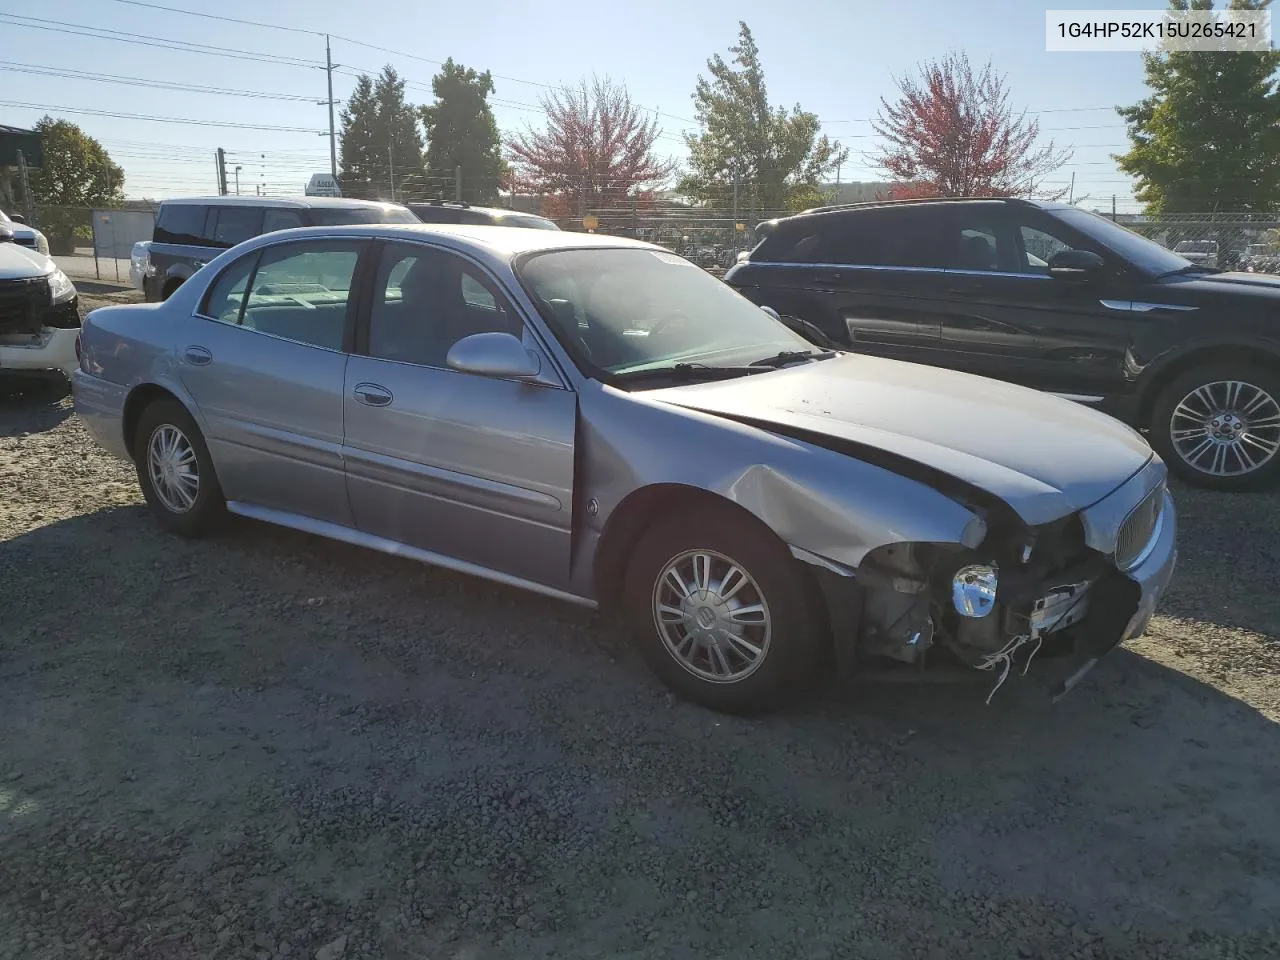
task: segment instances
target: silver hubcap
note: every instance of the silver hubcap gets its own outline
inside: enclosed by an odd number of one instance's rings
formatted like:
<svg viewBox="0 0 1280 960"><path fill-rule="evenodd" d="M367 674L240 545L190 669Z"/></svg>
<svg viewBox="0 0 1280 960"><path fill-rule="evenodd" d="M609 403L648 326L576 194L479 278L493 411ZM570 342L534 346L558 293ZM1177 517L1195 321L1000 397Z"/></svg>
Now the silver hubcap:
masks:
<svg viewBox="0 0 1280 960"><path fill-rule="evenodd" d="M149 439L147 449L147 463L149 475L154 492L164 506L174 513L186 513L194 504L199 491L198 464L194 450L185 435L175 426L165 423L154 430Z"/></svg>
<svg viewBox="0 0 1280 960"><path fill-rule="evenodd" d="M1280 402L1258 386L1243 381L1217 381L1199 387L1187 395L1174 409L1170 424L1170 437L1175 450L1188 465L1201 472L1216 476L1237 476L1251 473L1269 462L1280 449Z"/></svg>
<svg viewBox="0 0 1280 960"><path fill-rule="evenodd" d="M701 679L723 683L740 681L754 672L766 658L771 637L771 622L767 602L753 578L730 559L713 551L697 550L682 553L669 561L659 576L653 594L654 622L669 653L688 671Z"/></svg>

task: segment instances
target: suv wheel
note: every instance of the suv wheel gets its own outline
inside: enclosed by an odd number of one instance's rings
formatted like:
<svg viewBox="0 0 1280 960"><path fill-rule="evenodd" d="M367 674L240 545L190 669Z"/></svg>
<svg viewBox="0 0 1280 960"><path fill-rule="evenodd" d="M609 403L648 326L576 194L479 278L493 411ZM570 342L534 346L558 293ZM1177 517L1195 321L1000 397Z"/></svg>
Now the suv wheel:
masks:
<svg viewBox="0 0 1280 960"><path fill-rule="evenodd" d="M168 300L176 290L181 286L183 281L172 279L166 282L162 290L161 300Z"/></svg>
<svg viewBox="0 0 1280 960"><path fill-rule="evenodd" d="M1154 404L1150 440L1174 473L1195 486L1225 491L1257 489L1280 479L1280 373L1248 364L1216 363L1180 374L1161 391Z"/></svg>

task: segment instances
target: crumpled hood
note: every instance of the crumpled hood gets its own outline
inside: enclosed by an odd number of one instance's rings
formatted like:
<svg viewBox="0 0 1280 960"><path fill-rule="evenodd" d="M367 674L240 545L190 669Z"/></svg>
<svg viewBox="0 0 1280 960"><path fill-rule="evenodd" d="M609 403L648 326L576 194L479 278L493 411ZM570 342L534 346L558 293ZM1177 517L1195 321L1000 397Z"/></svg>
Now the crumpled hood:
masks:
<svg viewBox="0 0 1280 960"><path fill-rule="evenodd" d="M0 279L24 279L43 276L52 272L55 268L53 262L47 257L33 249L24 247L11 242L2 242L0 246Z"/></svg>
<svg viewBox="0 0 1280 960"><path fill-rule="evenodd" d="M989 492L1010 505L1029 525L1052 521L1097 502L1139 471L1154 455L1142 436L1121 422L1071 401L999 381L911 363L847 354L836 358L728 380L646 391L646 398L722 416L802 430L866 446L925 465Z"/></svg>

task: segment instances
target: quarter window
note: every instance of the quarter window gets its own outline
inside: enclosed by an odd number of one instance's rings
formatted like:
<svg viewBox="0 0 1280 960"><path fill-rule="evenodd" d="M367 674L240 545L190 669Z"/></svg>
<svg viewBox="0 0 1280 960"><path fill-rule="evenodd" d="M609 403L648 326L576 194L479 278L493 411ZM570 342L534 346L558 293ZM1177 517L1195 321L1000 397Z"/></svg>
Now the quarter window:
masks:
<svg viewBox="0 0 1280 960"><path fill-rule="evenodd" d="M520 337L523 326L511 305L476 268L457 256L422 246L391 244L384 248L375 279L370 319L368 353L373 357L442 368L446 367L449 349L462 337L484 332L504 332Z"/></svg>
<svg viewBox="0 0 1280 960"><path fill-rule="evenodd" d="M268 248L263 252L244 307L241 323L244 327L275 336L335 351L343 349L352 284L360 249L359 241L318 241L302 243L288 243Z"/></svg>
<svg viewBox="0 0 1280 960"><path fill-rule="evenodd" d="M201 313L206 317L234 325L239 323L249 279L260 254L254 252L237 260L222 272L207 293L201 307Z"/></svg>
<svg viewBox="0 0 1280 960"><path fill-rule="evenodd" d="M208 209L205 205L183 204L163 204L158 215L153 237L155 242L179 245L206 245L205 225Z"/></svg>

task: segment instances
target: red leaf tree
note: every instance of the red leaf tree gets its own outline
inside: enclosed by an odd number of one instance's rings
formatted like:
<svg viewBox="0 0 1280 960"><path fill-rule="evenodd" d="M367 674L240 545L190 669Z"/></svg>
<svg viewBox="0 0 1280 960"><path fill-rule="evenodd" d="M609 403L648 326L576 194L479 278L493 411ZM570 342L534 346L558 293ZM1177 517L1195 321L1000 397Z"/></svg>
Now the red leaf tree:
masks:
<svg viewBox="0 0 1280 960"><path fill-rule="evenodd" d="M634 104L625 86L595 77L592 82L562 87L540 98L547 120L542 131L529 130L509 137L506 146L513 179L519 190L560 197L578 216L588 211L618 207L630 196L663 184L675 170L674 162L655 157L654 146L661 132L655 119L646 119L641 108Z"/></svg>
<svg viewBox="0 0 1280 960"><path fill-rule="evenodd" d="M1043 192L1043 181L1069 158L1069 152L1058 150L1052 141L1040 145L1039 122L1011 109L1004 78L994 72L990 63L975 72L964 54L951 54L939 61L926 61L919 69L919 77L896 80L900 97L892 104L884 99L874 129L884 140L873 160L901 183L890 192L894 196L1061 196L1067 190Z"/></svg>

